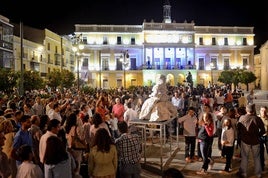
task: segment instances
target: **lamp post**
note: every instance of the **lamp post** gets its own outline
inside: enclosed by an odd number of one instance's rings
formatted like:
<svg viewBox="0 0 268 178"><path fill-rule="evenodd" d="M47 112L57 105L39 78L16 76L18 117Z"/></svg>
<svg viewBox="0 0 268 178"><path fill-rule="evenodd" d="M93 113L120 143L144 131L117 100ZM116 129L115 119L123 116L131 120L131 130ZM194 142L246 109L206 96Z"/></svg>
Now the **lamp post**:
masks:
<svg viewBox="0 0 268 178"><path fill-rule="evenodd" d="M214 63L212 62L210 63L211 75L211 83L212 87L214 83L213 80L213 72L212 71L214 67Z"/></svg>
<svg viewBox="0 0 268 178"><path fill-rule="evenodd" d="M129 55L128 50L124 50L126 51L123 51L121 56L120 57L120 61L122 62L124 73L124 89L126 89L126 68L128 67L129 63Z"/></svg>
<svg viewBox="0 0 268 178"><path fill-rule="evenodd" d="M82 43L80 37L81 37L81 33L79 36L75 36L73 37L74 41L73 43L73 47L72 49L74 53L74 57L76 61L77 67L77 88L78 92L80 88L79 78L79 74L80 72L79 69L79 57L80 53L79 52L84 49L84 45Z"/></svg>

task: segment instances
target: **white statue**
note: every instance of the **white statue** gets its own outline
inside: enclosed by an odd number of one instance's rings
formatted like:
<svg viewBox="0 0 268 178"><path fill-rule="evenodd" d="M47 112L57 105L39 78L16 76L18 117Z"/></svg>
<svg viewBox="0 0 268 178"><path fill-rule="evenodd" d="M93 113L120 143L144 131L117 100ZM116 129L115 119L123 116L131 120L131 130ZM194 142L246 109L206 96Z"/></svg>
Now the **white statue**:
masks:
<svg viewBox="0 0 268 178"><path fill-rule="evenodd" d="M152 93L148 96L151 97L147 99L142 106L139 118L151 121L161 121L168 120L177 116L177 110L173 104L169 101L169 98L167 94L166 78L164 75L160 75L155 86L153 86L152 91Z"/></svg>

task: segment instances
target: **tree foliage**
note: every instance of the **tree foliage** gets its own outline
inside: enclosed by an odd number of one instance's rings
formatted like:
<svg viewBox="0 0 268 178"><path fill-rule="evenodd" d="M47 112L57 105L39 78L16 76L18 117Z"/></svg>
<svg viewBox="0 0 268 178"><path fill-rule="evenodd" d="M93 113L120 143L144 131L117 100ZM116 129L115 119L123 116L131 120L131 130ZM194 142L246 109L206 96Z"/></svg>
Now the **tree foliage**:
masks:
<svg viewBox="0 0 268 178"><path fill-rule="evenodd" d="M2 91L8 93L12 92L13 90L16 87L18 76L19 78L19 74L11 70L3 69L5 68L0 68L0 91Z"/></svg>
<svg viewBox="0 0 268 178"><path fill-rule="evenodd" d="M245 69L238 69L238 68L236 69L226 70L222 72L218 79L219 82L221 82L225 84L230 84L228 85L234 84L235 87L238 86L239 83L242 83L247 85L247 91L248 89L248 84L255 81L257 78L253 72L244 70Z"/></svg>
<svg viewBox="0 0 268 178"><path fill-rule="evenodd" d="M42 79L37 71L24 71L23 76L24 76L23 78L23 82L24 90L27 91L31 91L31 90L44 88L44 82L43 77ZM20 83L20 79L17 81L19 81L18 84Z"/></svg>
<svg viewBox="0 0 268 178"><path fill-rule="evenodd" d="M62 79L61 81L62 87L68 88L72 87L72 86L74 83L75 79L75 75L71 72L68 70L64 70L60 73L62 74Z"/></svg>
<svg viewBox="0 0 268 178"><path fill-rule="evenodd" d="M241 74L241 78L240 82L246 85L247 87L247 92L249 89L249 83L254 82L257 78L253 72L249 71L243 71Z"/></svg>
<svg viewBox="0 0 268 178"><path fill-rule="evenodd" d="M56 88L61 87L69 88L72 87L75 81L75 75L71 72L68 70L63 69L61 72L59 69L55 69L49 73L47 79L48 79L47 84L49 86L54 90L56 90Z"/></svg>
<svg viewBox="0 0 268 178"><path fill-rule="evenodd" d="M53 89L51 90L56 90L56 88L60 86L62 80L62 76L60 70L56 69L55 69L49 73L48 72L47 80L48 78L47 85L49 86Z"/></svg>
<svg viewBox="0 0 268 178"><path fill-rule="evenodd" d="M227 70L222 72L221 73L221 74L218 79L218 81L224 83L226 85L228 84L232 84L233 71L229 70Z"/></svg>

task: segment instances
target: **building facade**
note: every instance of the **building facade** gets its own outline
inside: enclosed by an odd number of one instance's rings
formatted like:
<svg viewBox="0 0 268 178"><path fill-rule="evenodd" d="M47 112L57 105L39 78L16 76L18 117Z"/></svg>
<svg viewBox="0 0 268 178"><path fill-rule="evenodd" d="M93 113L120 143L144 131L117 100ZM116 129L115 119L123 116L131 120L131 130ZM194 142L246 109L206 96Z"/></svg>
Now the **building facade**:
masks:
<svg viewBox="0 0 268 178"><path fill-rule="evenodd" d="M185 22L181 23L171 22L171 7L167 1L163 7L163 22L160 23L144 21L142 25L101 25L79 24L75 24L75 34L80 34L85 47L83 51L86 56L81 56L82 64L82 73L85 73L83 80L87 80L91 86L105 88L136 85L151 85L155 83L156 75L165 74L170 85L184 84L187 73L191 72L194 81L194 85L201 84L207 86L209 82L216 84L221 71L236 68L243 68L253 71L254 65L254 36L253 27L200 26L195 26L195 22Z"/></svg>
<svg viewBox="0 0 268 178"><path fill-rule="evenodd" d="M10 22L8 18L5 17L0 15L0 66L1 68L12 69L14 68L14 64L13 49L13 26Z"/></svg>
<svg viewBox="0 0 268 178"><path fill-rule="evenodd" d="M150 86L154 84L157 76L163 74L167 76L167 82L172 85L185 84L187 74L191 72L194 85L201 84L208 86L209 83L218 84L217 80L220 74L224 70L239 68L248 69L256 73L261 85L265 86L260 77L264 75L255 67L254 58L254 27L204 26L196 26L194 22L186 22L178 23L172 20L171 15L171 6L167 0L163 6L163 22L144 21L141 25L110 25L88 24L75 24L75 30L74 35L62 36L55 33L47 29L41 30L25 27L23 31L23 42L20 41L19 32L15 33L13 43L13 27L6 18L0 19L1 27L0 31L1 39L0 54L1 67L13 68L17 71L21 70L20 66L21 62L21 45L23 45L23 64L24 70L34 70L39 72L41 76L45 78L53 69L66 69L74 73L76 77L83 81L89 86L101 88L110 88L136 86ZM73 48L76 44L83 44L84 48L74 52ZM259 68L265 67L259 64Z"/></svg>

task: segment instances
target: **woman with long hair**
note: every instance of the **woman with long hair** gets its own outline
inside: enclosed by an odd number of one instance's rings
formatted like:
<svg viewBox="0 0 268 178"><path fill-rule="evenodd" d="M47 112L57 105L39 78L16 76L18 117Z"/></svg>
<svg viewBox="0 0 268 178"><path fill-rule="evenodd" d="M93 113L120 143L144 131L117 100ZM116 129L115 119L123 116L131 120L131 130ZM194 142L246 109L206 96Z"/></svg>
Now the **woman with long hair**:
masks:
<svg viewBox="0 0 268 178"><path fill-rule="evenodd" d="M44 172L45 178L72 178L76 167L75 162L72 156L69 152L66 151L66 148L63 142L56 136L49 136L47 140L47 144L45 153L44 158Z"/></svg>
<svg viewBox="0 0 268 178"><path fill-rule="evenodd" d="M88 162L89 176L95 178L99 178L103 177L108 178L114 178L116 177L117 163L118 160L116 147L112 141L111 137L109 135L108 131L104 128L99 128L96 133L95 138L93 144L93 146L90 151L89 158Z"/></svg>
<svg viewBox="0 0 268 178"><path fill-rule="evenodd" d="M85 140L85 136L84 131L82 127L82 123L80 126L79 122L82 122L81 119L78 121L77 115L76 113L72 113L67 117L66 122L65 130L66 132L67 146L68 148L71 152L76 162L77 167L77 171L76 174L79 174L80 170L80 168L82 160L83 150L76 149L71 147L73 140L74 136L76 135L78 136L80 140Z"/></svg>
<svg viewBox="0 0 268 178"><path fill-rule="evenodd" d="M199 121L200 129L198 133L198 140L200 143L200 149L202 156L203 160L203 164L201 170L197 172L197 174L204 175L208 174L207 173L207 170L209 166L209 164L213 165L213 161L210 157L212 148L214 131L215 127L213 121L213 117L211 113L209 111L208 113L204 113L203 116L202 120Z"/></svg>

